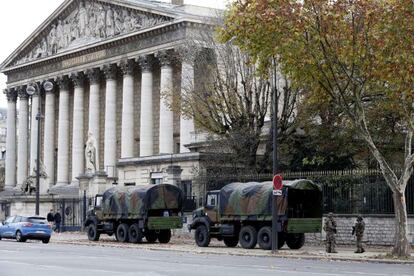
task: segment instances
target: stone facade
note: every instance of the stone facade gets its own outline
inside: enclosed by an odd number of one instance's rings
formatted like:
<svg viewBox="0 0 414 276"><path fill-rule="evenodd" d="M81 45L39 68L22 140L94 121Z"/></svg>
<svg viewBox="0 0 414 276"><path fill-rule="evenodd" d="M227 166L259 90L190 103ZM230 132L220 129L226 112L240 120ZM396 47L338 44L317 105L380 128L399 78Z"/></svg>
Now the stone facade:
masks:
<svg viewBox="0 0 414 276"><path fill-rule="evenodd" d="M28 193L32 184L27 181L33 178L37 151L37 116L39 106L43 116L40 131L40 161L44 170L40 188L42 203L49 209L52 197L78 196L86 189L91 197L113 184L130 185L169 183L180 185L182 180L193 185L187 195L203 193L204 189L196 186L195 175L200 169L200 153L191 153L186 146L195 128L192 120L182 120L179 113L170 111L167 103L163 101L164 90L173 90L173 94L179 95L183 86L182 75L191 76L195 84L194 63L182 62L180 51L189 35L199 31L212 29L211 23L218 11L200 8L195 11L181 3L164 3L141 0L131 1L127 0L109 1L66 0L20 47L1 64L0 71L7 76L8 120L6 174L4 190L0 195L0 201L9 205L13 213L25 212L32 207L33 196ZM23 110L18 120L31 123L17 125L16 108ZM27 93L34 90L34 96Z"/></svg>
<svg viewBox="0 0 414 276"><path fill-rule="evenodd" d="M371 245L392 245L395 232L395 219L392 215L388 216L382 215L377 215L375 216L363 216L365 224L364 243ZM355 244L355 236L352 236L352 228L355 224L357 215L341 215L335 217L337 224L337 233L336 238L337 244L343 245L348 244ZM325 233L323 232L320 234L308 234L306 237L307 241L313 243L319 243L325 240ZM408 220L409 230L409 236L408 240L414 245L414 218L410 216Z"/></svg>

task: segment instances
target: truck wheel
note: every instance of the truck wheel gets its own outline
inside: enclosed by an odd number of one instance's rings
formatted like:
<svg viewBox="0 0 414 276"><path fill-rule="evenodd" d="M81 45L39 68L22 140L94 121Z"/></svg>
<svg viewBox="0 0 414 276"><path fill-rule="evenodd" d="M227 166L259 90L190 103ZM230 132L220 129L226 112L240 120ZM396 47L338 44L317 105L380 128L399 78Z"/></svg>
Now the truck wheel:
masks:
<svg viewBox="0 0 414 276"><path fill-rule="evenodd" d="M255 247L257 243L257 230L252 226L243 226L241 229L239 236L240 243L243 248L247 249L251 249Z"/></svg>
<svg viewBox="0 0 414 276"><path fill-rule="evenodd" d="M128 236L129 228L127 224L123 223L122 223L118 226L117 231L117 235L116 235L119 242L128 242Z"/></svg>
<svg viewBox="0 0 414 276"><path fill-rule="evenodd" d="M294 234L290 233L292 234L287 234L287 237L286 242L289 248L292 249L299 249L304 246L305 240L305 235L302 233Z"/></svg>
<svg viewBox="0 0 414 276"><path fill-rule="evenodd" d="M196 244L200 247L208 247L210 242L210 237L206 226L204 225L199 225L196 229L195 234L195 238Z"/></svg>
<svg viewBox="0 0 414 276"><path fill-rule="evenodd" d="M258 243L260 248L264 250L270 250L272 247L272 232L271 227L267 226L265 226L261 228L258 233Z"/></svg>
<svg viewBox="0 0 414 276"><path fill-rule="evenodd" d="M147 230L145 233L145 237L148 243L155 243L157 239L157 233L153 230Z"/></svg>
<svg viewBox="0 0 414 276"><path fill-rule="evenodd" d="M138 243L142 242L143 234L137 223L133 223L129 228L129 242L134 243Z"/></svg>
<svg viewBox="0 0 414 276"><path fill-rule="evenodd" d="M169 242L171 239L171 230L167 229L168 230L160 230L160 233L158 235L158 240L159 242L164 244L169 243Z"/></svg>
<svg viewBox="0 0 414 276"><path fill-rule="evenodd" d="M88 225L87 230L88 239L91 241L98 241L100 237L100 233L98 233L97 228L97 226L93 223L92 223Z"/></svg>
<svg viewBox="0 0 414 276"><path fill-rule="evenodd" d="M223 238L224 244L228 247L236 247L238 245L239 241L238 237L237 236L235 237L227 237Z"/></svg>

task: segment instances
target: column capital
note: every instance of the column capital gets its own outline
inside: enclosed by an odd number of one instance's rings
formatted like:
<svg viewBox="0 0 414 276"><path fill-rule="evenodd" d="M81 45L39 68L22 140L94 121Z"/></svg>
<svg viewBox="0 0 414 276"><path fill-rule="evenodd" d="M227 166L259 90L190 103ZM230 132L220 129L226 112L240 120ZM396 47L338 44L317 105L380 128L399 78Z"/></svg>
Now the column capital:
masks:
<svg viewBox="0 0 414 276"><path fill-rule="evenodd" d="M84 86L85 81L85 77L83 73L84 72L75 72L77 73L72 73L70 76L70 78L72 81L75 87L78 87L83 88Z"/></svg>
<svg viewBox="0 0 414 276"><path fill-rule="evenodd" d="M154 61L153 57L149 55L144 55L146 56L140 56L138 59L138 63L142 70L142 71L147 72L151 71Z"/></svg>
<svg viewBox="0 0 414 276"><path fill-rule="evenodd" d="M191 49L191 50L185 47L180 47L175 50L177 58L180 59L181 62L184 63L191 64L189 65L194 66L195 61L194 58L196 55L195 51L197 51L197 49Z"/></svg>
<svg viewBox="0 0 414 276"><path fill-rule="evenodd" d="M123 75L132 75L135 68L135 64L134 60L130 59L128 60L122 60L119 64L119 66Z"/></svg>
<svg viewBox="0 0 414 276"><path fill-rule="evenodd" d="M17 92L19 99L23 100L27 100L29 97L29 96L26 91L26 88L22 86L17 88Z"/></svg>
<svg viewBox="0 0 414 276"><path fill-rule="evenodd" d="M68 90L69 88L69 78L66 76L61 76L63 77L58 77L56 80L57 85L59 86L60 90Z"/></svg>
<svg viewBox="0 0 414 276"><path fill-rule="evenodd" d="M91 84L99 84L99 83L101 79L101 72L99 68L92 68L94 69L90 69L86 70L86 74L88 78L89 79Z"/></svg>
<svg viewBox="0 0 414 276"><path fill-rule="evenodd" d="M117 64L107 64L109 65L105 65L101 68L103 72L106 79L109 80L115 80L117 75L118 69L116 65Z"/></svg>
<svg viewBox="0 0 414 276"><path fill-rule="evenodd" d="M4 94L6 95L8 103L9 102L16 102L17 98L17 92L15 88L4 89Z"/></svg>
<svg viewBox="0 0 414 276"><path fill-rule="evenodd" d="M159 61L161 66L163 67L166 66L171 66L175 59L176 59L174 50L163 50L158 52L157 51L156 57Z"/></svg>

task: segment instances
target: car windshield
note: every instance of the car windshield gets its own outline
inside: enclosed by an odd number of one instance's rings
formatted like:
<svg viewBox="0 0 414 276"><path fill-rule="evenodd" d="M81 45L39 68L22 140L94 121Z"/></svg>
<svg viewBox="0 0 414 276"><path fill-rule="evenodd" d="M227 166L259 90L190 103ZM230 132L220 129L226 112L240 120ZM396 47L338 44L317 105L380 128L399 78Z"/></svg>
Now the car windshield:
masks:
<svg viewBox="0 0 414 276"><path fill-rule="evenodd" d="M47 223L45 218L41 217L30 217L26 218L22 218L24 219L21 221L27 222L39 224L45 224Z"/></svg>

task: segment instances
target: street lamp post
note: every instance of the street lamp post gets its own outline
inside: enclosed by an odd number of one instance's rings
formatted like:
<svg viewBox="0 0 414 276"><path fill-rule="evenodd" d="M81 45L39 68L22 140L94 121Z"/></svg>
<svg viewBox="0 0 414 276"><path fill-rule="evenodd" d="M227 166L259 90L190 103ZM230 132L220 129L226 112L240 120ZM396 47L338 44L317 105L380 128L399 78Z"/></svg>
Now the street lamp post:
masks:
<svg viewBox="0 0 414 276"><path fill-rule="evenodd" d="M41 110L41 87L37 84L39 83L35 83L28 86L26 90L27 94L31 96L38 92L39 101L38 105L38 109L36 117L37 123L37 144L36 167L36 189L35 210L35 215L39 215L40 211L39 209L40 203L40 156L41 134L41 121L42 117ZM44 91L49 92L53 90L54 86L50 81L43 82L43 87Z"/></svg>

